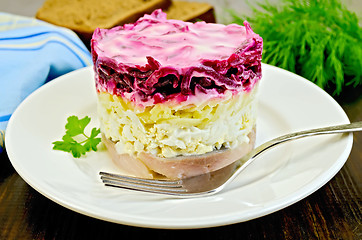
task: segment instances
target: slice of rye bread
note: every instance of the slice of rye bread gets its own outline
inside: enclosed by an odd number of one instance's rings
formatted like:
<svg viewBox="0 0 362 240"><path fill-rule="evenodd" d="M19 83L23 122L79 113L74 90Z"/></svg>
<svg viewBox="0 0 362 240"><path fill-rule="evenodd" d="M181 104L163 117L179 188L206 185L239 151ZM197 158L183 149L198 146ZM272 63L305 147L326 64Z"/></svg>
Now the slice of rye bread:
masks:
<svg viewBox="0 0 362 240"><path fill-rule="evenodd" d="M114 0L110 1L92 0L46 0L41 8L37 11L36 18L60 26L68 28L76 32L89 49L90 45L90 40L94 31L97 27L102 28L111 28L115 26L134 22L145 14L149 14L155 10L161 8L167 15L169 19L174 19L193 22L198 21L203 21L212 23L216 22L213 6L207 3L182 1L160 0Z"/></svg>
<svg viewBox="0 0 362 240"><path fill-rule="evenodd" d="M180 1L174 0L169 8L165 11L167 14L167 18L170 19L174 19L191 22L202 21L204 21L210 23L215 23L216 21L213 6L207 3L201 2Z"/></svg>
<svg viewBox="0 0 362 240"><path fill-rule="evenodd" d="M156 9L167 9L171 4L171 0L114 0L110 1L96 0L46 0L41 8L36 12L36 18L56 25L68 28L76 32L86 45L89 47L89 43L94 30L97 28L110 28L119 25L134 22L145 14L149 14Z"/></svg>

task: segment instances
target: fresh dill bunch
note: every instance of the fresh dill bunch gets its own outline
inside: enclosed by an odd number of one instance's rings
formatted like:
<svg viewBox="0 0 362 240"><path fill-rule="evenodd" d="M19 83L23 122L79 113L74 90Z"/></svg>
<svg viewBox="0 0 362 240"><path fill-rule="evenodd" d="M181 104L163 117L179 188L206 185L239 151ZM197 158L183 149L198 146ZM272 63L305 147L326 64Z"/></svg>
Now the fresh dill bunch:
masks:
<svg viewBox="0 0 362 240"><path fill-rule="evenodd" d="M350 11L338 0L281 0L278 6L272 4L266 1L255 6L250 6L252 10L251 16L238 16L232 12L233 22L241 25L245 18L250 22L254 31L264 39L263 62L280 67L298 74L312 81L322 88L330 90L333 95L340 95L344 86L353 85L355 88L362 85L361 75L362 67L362 34L356 14Z"/></svg>

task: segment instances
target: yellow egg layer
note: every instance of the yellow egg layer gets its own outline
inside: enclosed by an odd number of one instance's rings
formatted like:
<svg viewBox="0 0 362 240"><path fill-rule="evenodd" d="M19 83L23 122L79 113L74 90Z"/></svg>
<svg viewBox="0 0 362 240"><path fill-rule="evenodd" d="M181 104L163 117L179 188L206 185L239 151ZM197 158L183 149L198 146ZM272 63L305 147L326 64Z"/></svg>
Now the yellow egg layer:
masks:
<svg viewBox="0 0 362 240"><path fill-rule="evenodd" d="M115 142L117 151L121 154L127 153L135 156L142 151L161 157L173 157L183 155L193 155L206 153L222 147L229 148L234 148L241 144L249 141L248 135L252 130L255 125L256 119L256 102L255 98L256 88L248 93L243 92L236 95L230 93L223 95L223 98L215 98L204 101L196 105L195 103L186 104L173 104L161 103L151 106L143 108L138 107L120 97L104 92L98 93L99 104L98 108L101 124L101 130L105 136Z"/></svg>

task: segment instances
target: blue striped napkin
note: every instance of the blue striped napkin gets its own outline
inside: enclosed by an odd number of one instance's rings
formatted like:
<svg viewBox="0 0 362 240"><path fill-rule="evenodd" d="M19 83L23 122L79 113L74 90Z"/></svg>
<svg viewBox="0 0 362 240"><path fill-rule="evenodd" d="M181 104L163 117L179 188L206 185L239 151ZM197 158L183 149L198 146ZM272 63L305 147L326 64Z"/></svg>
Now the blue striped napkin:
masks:
<svg viewBox="0 0 362 240"><path fill-rule="evenodd" d="M9 119L16 108L29 94L47 82L59 76L74 70L91 65L91 57L90 53L75 33L68 29L55 26L33 18L29 18L0 12L0 152L2 152L4 147L5 130Z"/></svg>

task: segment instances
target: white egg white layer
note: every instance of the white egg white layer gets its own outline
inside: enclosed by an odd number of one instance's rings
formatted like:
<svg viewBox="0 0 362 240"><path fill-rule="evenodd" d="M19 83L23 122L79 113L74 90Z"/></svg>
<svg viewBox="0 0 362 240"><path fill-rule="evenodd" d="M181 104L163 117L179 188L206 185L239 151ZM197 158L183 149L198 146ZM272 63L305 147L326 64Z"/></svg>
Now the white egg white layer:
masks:
<svg viewBox="0 0 362 240"><path fill-rule="evenodd" d="M155 156L169 158L184 155L195 155L207 153L223 147L232 149L243 143L249 143L248 135L255 126L256 120L256 96L257 86L249 92L241 92L237 94L227 93L221 98L208 99L195 104L198 101L189 101L190 104L182 104L182 105L162 103L143 108L137 107L120 97L104 92L98 92L98 110L101 123L101 130L104 135L116 143L117 153L122 154L126 153L135 156L141 152L151 153Z"/></svg>

